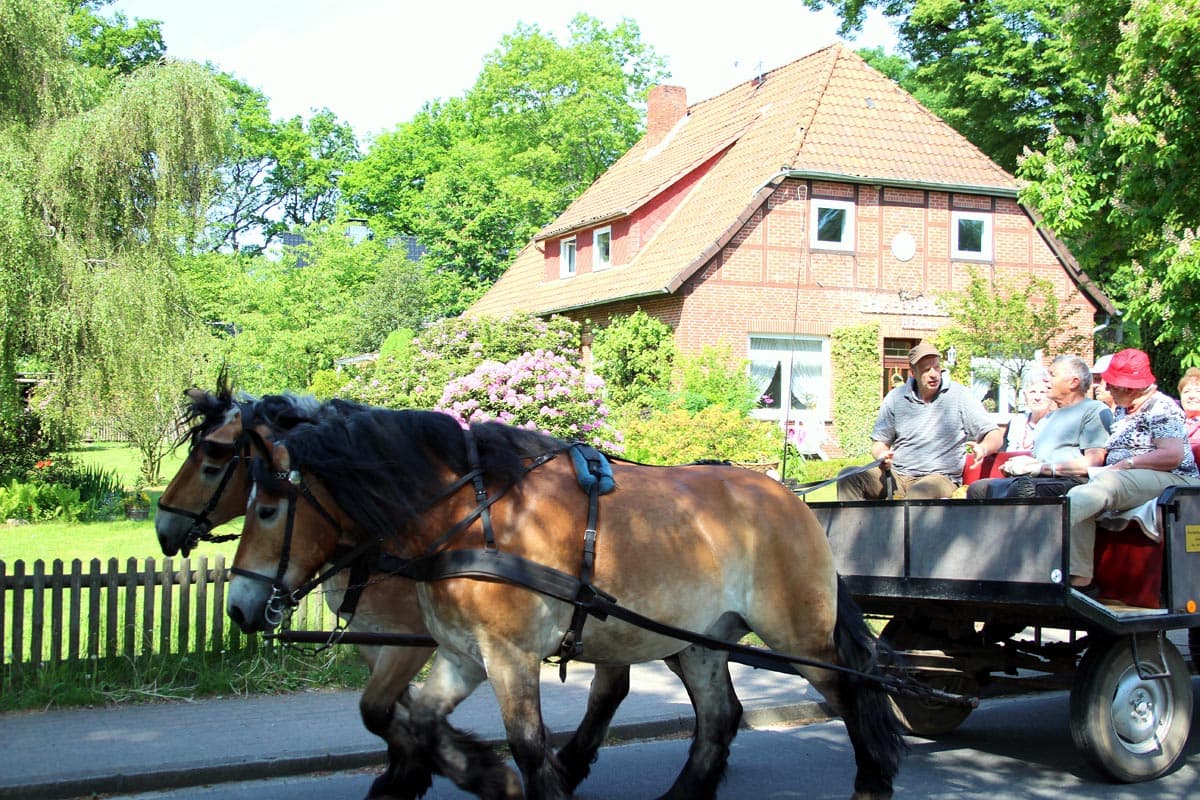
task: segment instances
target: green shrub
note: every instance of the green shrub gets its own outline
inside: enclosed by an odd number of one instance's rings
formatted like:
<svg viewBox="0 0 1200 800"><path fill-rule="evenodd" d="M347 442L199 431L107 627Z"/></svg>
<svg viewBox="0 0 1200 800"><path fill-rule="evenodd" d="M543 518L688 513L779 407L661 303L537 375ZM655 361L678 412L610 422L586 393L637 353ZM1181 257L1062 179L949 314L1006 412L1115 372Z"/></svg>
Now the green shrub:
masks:
<svg viewBox="0 0 1200 800"><path fill-rule="evenodd" d="M606 381L611 401L618 406L630 405L643 407L662 406L662 395L670 391L672 368L676 353L672 329L667 325L639 309L629 316L619 315L612 318L607 326L595 330L592 347L594 370Z"/></svg>
<svg viewBox="0 0 1200 800"><path fill-rule="evenodd" d="M882 369L879 359L879 345L880 329L877 323L837 329L832 332L832 355L834 379L834 426L840 448L847 456L860 458L870 453L870 435L881 405L878 388L882 383Z"/></svg>
<svg viewBox="0 0 1200 800"><path fill-rule="evenodd" d="M673 374L674 391L672 400L690 411L697 411L712 405L719 405L747 415L757 404L758 394L744 363L733 359L728 347L720 348L706 346L699 354L678 356Z"/></svg>
<svg viewBox="0 0 1200 800"><path fill-rule="evenodd" d="M781 461L782 445L778 426L772 422L753 419L738 411L719 406L710 406L694 413L677 405L664 410L643 410L628 405L614 413L614 422L625 438L625 458L651 464L678 464L705 459L716 459L747 463Z"/></svg>
<svg viewBox="0 0 1200 800"><path fill-rule="evenodd" d="M88 516L92 509L87 503L81 501L78 489L60 484L22 483L13 478L7 486L0 486L0 519L17 519L32 522L42 520L62 519L72 521Z"/></svg>

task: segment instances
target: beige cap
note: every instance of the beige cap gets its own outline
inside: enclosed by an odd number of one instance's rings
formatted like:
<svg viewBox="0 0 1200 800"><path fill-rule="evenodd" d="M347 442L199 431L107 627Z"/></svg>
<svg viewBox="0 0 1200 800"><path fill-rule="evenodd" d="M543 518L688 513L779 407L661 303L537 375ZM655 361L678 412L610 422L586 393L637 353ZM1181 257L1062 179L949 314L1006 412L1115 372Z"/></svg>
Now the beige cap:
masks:
<svg viewBox="0 0 1200 800"><path fill-rule="evenodd" d="M931 355L940 357L940 352L932 344L922 341L910 350L908 354L908 359L911 369L916 370L918 362L923 358Z"/></svg>

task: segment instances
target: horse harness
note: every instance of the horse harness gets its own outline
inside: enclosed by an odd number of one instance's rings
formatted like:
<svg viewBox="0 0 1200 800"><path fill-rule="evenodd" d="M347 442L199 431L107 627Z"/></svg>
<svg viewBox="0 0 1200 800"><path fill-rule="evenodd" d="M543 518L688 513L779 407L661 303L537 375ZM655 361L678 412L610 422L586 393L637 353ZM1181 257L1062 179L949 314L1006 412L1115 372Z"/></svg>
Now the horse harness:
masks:
<svg viewBox="0 0 1200 800"><path fill-rule="evenodd" d="M325 579L366 554L373 554L377 570L422 582L462 577L500 580L573 605L572 619L555 655L547 660L558 660L560 679L565 680L567 662L583 654L583 624L590 615L604 622L610 616L656 634L727 653L730 660L756 668L796 674L798 665L820 668L876 683L887 692L928 698L943 703L976 705L979 701L906 680L902 673L878 671L874 665L865 671L760 647L743 645L663 623L621 606L616 598L592 584L595 559L596 528L600 495L614 487L606 458L582 442L569 445L578 470L585 463L589 475L579 472L581 483L588 491L588 520L583 539L580 575L576 576L496 548L489 508L513 487L511 483L492 495L487 494L474 437L466 428L468 472L449 485L431 505L437 505L469 483L473 484L478 505L416 558L402 558L381 552L381 539L366 540L343 553L323 573L290 593L281 587L288 554L283 554L271 597L293 605ZM484 548L449 550L443 548L478 519L482 521L485 543ZM303 484L299 471L293 469L286 477L295 494L307 498L341 535L342 529ZM437 644L429 637L403 636L384 644ZM551 451L534 458L526 474L554 458L560 451ZM290 547L295 503L290 503L284 547ZM234 572L256 579L271 581L268 577L235 568Z"/></svg>

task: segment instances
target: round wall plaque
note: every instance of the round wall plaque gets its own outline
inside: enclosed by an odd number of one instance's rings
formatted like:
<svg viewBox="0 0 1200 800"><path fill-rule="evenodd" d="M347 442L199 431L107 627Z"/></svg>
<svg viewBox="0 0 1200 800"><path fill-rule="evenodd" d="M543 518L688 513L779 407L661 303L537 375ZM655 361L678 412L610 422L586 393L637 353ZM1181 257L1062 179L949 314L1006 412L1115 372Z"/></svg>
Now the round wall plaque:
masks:
<svg viewBox="0 0 1200 800"><path fill-rule="evenodd" d="M914 238L909 232L899 232L893 239L891 246L891 250L895 258L902 262L906 262L912 259L915 253L916 247L916 243Z"/></svg>

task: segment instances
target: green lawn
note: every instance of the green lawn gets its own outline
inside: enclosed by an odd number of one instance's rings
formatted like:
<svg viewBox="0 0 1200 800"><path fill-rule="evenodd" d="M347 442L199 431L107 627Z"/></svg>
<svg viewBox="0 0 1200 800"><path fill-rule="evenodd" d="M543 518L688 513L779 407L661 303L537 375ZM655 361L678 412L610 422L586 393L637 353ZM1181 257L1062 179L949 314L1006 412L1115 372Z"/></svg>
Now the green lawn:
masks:
<svg viewBox="0 0 1200 800"><path fill-rule="evenodd" d="M84 444L70 450L67 455L81 463L113 470L118 474L126 487L133 487L140 479L140 456L136 450L123 443L105 442L96 442L91 444ZM163 460L160 471L166 482L175 475L187 454L185 446L168 453ZM164 488L165 483L157 488Z"/></svg>
<svg viewBox="0 0 1200 800"><path fill-rule="evenodd" d="M159 548L153 524L154 506L164 486L151 488L152 517L145 521L116 520L108 522L74 523L49 522L0 528L0 560L10 564L18 560L29 562L39 559L46 561L81 559L86 563L93 558L141 559L154 557L161 563L162 554ZM136 485L140 462L138 454L129 446L117 443L95 443L70 450L70 455L81 462L116 470L127 487ZM195 555L214 556L222 553L231 560L236 548L236 541L218 544L206 544ZM177 471L187 452L181 447L163 460L162 473L169 480ZM235 533L240 530L241 520L217 528L217 533Z"/></svg>

